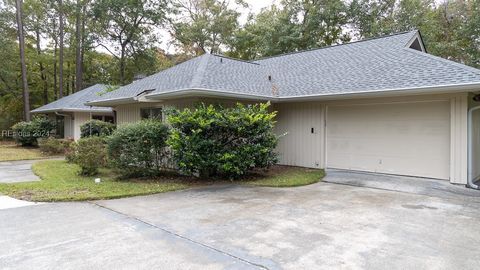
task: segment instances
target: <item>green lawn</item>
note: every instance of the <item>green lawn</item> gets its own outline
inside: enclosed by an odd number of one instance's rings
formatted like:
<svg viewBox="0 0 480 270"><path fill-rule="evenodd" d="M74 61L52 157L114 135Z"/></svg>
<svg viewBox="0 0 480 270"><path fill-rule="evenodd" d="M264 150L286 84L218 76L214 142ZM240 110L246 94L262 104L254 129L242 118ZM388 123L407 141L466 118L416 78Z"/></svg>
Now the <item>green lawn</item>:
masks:
<svg viewBox="0 0 480 270"><path fill-rule="evenodd" d="M33 165L33 171L43 180L35 182L0 184L0 193L20 199L32 201L77 201L86 200L109 199L166 192L183 189L195 186L214 183L219 181L202 181L176 175L163 176L152 179L136 179L120 180L116 174L110 169L101 169L99 175L94 177L83 177L78 175L79 167L62 160L47 160L38 162ZM255 174L250 179L239 182L252 185L278 187L290 187L310 184L320 181L324 175L324 171L294 167L276 166L267 172ZM94 178L99 177L102 181L98 184L94 183Z"/></svg>
<svg viewBox="0 0 480 270"><path fill-rule="evenodd" d="M315 183L320 181L325 175L324 170L303 168L299 167L277 166L278 168L271 171L252 180L246 183L257 186L278 187L291 187L307 185Z"/></svg>
<svg viewBox="0 0 480 270"><path fill-rule="evenodd" d="M42 154L38 148L30 147L21 147L16 145L12 143L4 143L0 144L0 161L7 161L24 160L28 160L46 158L47 156Z"/></svg>
<svg viewBox="0 0 480 270"><path fill-rule="evenodd" d="M47 160L38 162L33 165L33 171L43 180L36 182L30 182L10 184L0 184L0 193L20 199L35 201L72 201L85 200L108 199L165 192L187 188L190 185L174 179L164 178L144 180L137 179L127 180L117 180L115 175L110 169L101 169L99 175L94 177L84 177L77 174L79 167L62 160ZM94 183L94 178L101 178L102 182L99 184Z"/></svg>

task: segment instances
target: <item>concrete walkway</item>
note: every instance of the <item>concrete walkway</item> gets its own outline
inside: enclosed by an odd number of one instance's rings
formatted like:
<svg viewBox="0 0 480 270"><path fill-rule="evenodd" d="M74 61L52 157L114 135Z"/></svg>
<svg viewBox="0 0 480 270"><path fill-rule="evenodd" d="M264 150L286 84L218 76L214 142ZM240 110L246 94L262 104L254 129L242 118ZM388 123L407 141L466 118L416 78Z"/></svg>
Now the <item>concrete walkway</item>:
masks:
<svg viewBox="0 0 480 270"><path fill-rule="evenodd" d="M38 181L41 179L33 173L31 168L33 163L37 162L39 160L23 160L21 161L14 161L0 162L0 183L12 183L23 182Z"/></svg>
<svg viewBox="0 0 480 270"><path fill-rule="evenodd" d="M64 158L55 158L44 159L34 160L28 160L12 161L8 161L0 162L0 183L14 183L23 182L40 181L40 178L33 173L32 169L32 165L38 161L49 160L59 160Z"/></svg>

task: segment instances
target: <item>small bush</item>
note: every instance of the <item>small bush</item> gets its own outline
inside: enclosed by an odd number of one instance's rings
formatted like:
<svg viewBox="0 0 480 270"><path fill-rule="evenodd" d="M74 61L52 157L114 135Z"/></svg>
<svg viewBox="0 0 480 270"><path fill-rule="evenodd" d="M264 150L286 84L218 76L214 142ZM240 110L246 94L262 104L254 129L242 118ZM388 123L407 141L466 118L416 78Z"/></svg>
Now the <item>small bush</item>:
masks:
<svg viewBox="0 0 480 270"><path fill-rule="evenodd" d="M277 155L274 151L277 144L278 138L273 132L275 112L268 112L269 104L247 105L238 104L232 108L226 108L202 105L194 110L186 109L182 111L174 110L169 114L168 119L173 128L168 143L173 151L174 157L180 170L190 175L211 176L226 176L230 178L237 178L243 176L250 170L256 168L266 168L276 163Z"/></svg>
<svg viewBox="0 0 480 270"><path fill-rule="evenodd" d="M166 143L169 134L169 130L166 125L157 120L144 120L140 122L124 125L115 130L113 134L107 140L108 157L111 164L122 172L126 176L143 176L157 174L168 164L168 151Z"/></svg>
<svg viewBox="0 0 480 270"><path fill-rule="evenodd" d="M38 145L41 151L42 152L46 154L52 155L61 154L66 154L69 150L70 146L73 142L73 140L69 139L57 139L52 137L48 137L46 138L39 138L38 141Z"/></svg>
<svg viewBox="0 0 480 270"><path fill-rule="evenodd" d="M25 146L34 146L38 145L37 139L44 137L49 137L55 128L55 122L50 120L45 117L35 117L29 122L20 122L14 125L12 129L14 132L14 136L16 143Z"/></svg>
<svg viewBox="0 0 480 270"><path fill-rule="evenodd" d="M69 153L69 159L74 163L80 166L81 169L80 174L86 176L91 176L97 174L100 167L105 166L106 162L106 151L105 142L103 138L97 137L90 137L86 138L83 138L72 144L72 153Z"/></svg>
<svg viewBox="0 0 480 270"><path fill-rule="evenodd" d="M115 129L115 125L111 123L98 120L92 120L87 122L80 127L81 132L81 136L82 138L86 137L95 136L103 137L111 135Z"/></svg>

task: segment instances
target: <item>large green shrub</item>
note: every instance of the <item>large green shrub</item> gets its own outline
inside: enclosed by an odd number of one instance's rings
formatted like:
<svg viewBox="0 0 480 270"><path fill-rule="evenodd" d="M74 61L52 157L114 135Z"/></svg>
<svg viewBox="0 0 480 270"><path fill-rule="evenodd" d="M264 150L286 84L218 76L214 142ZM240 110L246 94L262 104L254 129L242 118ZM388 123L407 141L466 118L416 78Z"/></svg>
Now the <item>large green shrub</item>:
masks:
<svg viewBox="0 0 480 270"><path fill-rule="evenodd" d="M81 125L80 129L81 131L81 138L93 136L98 136L102 137L111 135L115 129L115 125L111 123L98 120L91 120Z"/></svg>
<svg viewBox="0 0 480 270"><path fill-rule="evenodd" d="M152 175L157 173L164 169L168 163L169 152L166 146L166 141L169 134L169 128L158 120L144 120L142 121L120 126L108 139L108 155L110 163L115 167L122 171L125 176L139 176Z"/></svg>
<svg viewBox="0 0 480 270"><path fill-rule="evenodd" d="M274 151L277 144L278 138L273 132L275 112L268 112L269 104L247 105L238 104L232 108L226 108L202 105L194 110L186 109L182 111L175 110L169 113L168 120L173 129L168 143L173 151L175 161L180 170L191 175L212 176L226 176L232 178L236 178L246 174L250 170L254 168L265 168L277 162L277 155Z"/></svg>
<svg viewBox="0 0 480 270"><path fill-rule="evenodd" d="M55 122L50 120L45 117L35 117L29 122L20 122L14 125L12 129L14 133L14 137L17 143L23 146L34 146L38 144L37 139L44 137L49 137L55 129Z"/></svg>
<svg viewBox="0 0 480 270"><path fill-rule="evenodd" d="M69 150L70 146L73 142L73 140L69 139L59 139L52 137L48 137L46 138L39 138L38 141L38 145L41 151L42 152L46 154L52 155L61 154L66 154Z"/></svg>
<svg viewBox="0 0 480 270"><path fill-rule="evenodd" d="M100 137L90 137L86 138L83 138L72 144L71 149L72 153L69 153L69 160L81 167L80 175L91 176L97 174L100 167L105 166L106 162L106 148L104 139Z"/></svg>

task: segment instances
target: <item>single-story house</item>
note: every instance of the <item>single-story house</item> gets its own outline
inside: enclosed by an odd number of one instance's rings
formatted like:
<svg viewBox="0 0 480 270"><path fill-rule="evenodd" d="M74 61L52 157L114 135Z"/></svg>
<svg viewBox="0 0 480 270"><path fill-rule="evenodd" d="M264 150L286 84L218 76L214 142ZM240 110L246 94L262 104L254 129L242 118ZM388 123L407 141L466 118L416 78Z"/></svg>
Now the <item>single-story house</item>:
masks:
<svg viewBox="0 0 480 270"><path fill-rule="evenodd" d="M88 103L90 105L112 107L116 112L118 124L138 121L143 118L160 116L164 107L182 108L192 106L196 103L272 102L272 108L278 112L276 130L279 134L288 133L279 143L280 164L319 168L334 168L441 179L459 184L467 184L469 173L472 181L480 177L480 110L471 110L479 105L476 101L480 92L480 70L428 54L418 30L322 48L290 53L251 61L239 60L220 55L206 54L122 87Z"/></svg>
<svg viewBox="0 0 480 270"><path fill-rule="evenodd" d="M31 111L31 113L38 114L44 114L51 118L56 120L57 124L57 135L62 138L72 138L76 140L80 138L80 126L92 119L95 119L114 123L115 119L112 108L100 107L85 105L86 102L99 98L101 94L107 90L108 86L101 84L97 84L62 98Z"/></svg>

